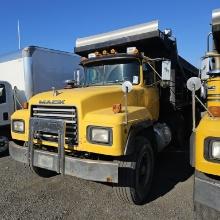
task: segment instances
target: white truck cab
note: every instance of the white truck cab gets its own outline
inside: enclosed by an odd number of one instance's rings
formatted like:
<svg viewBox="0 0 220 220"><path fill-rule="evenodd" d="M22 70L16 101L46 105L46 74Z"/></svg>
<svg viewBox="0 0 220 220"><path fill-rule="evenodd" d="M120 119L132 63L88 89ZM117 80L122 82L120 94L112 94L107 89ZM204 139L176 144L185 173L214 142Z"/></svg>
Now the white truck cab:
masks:
<svg viewBox="0 0 220 220"><path fill-rule="evenodd" d="M8 138L10 138L10 119L11 115L14 111L15 110L14 105L13 91L11 86L8 82L4 81L0 81L0 126L2 131L0 135L0 153L5 151L8 147Z"/></svg>

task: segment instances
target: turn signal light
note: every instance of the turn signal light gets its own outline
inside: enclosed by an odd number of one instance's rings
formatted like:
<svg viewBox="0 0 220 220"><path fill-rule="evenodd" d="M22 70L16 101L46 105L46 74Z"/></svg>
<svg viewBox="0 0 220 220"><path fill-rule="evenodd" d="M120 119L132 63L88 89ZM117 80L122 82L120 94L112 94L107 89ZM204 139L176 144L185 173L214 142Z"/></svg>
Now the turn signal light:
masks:
<svg viewBox="0 0 220 220"><path fill-rule="evenodd" d="M209 112L215 117L220 117L220 106L212 106L208 107Z"/></svg>
<svg viewBox="0 0 220 220"><path fill-rule="evenodd" d="M23 109L28 109L28 102L25 102L23 103L22 104Z"/></svg>
<svg viewBox="0 0 220 220"><path fill-rule="evenodd" d="M113 111L116 115L116 113L121 113L122 108L121 105L122 104L113 104Z"/></svg>
<svg viewBox="0 0 220 220"><path fill-rule="evenodd" d="M110 52L112 54L116 54L117 53L115 49L111 49Z"/></svg>
<svg viewBox="0 0 220 220"><path fill-rule="evenodd" d="M92 58L96 58L96 54L94 53L90 53L89 55L88 53L88 58L91 59Z"/></svg>
<svg viewBox="0 0 220 220"><path fill-rule="evenodd" d="M139 52L137 48L135 47L128 47L127 50L127 54L138 54Z"/></svg>
<svg viewBox="0 0 220 220"><path fill-rule="evenodd" d="M103 50L102 53L104 55L108 55L108 54L107 50Z"/></svg>
<svg viewBox="0 0 220 220"><path fill-rule="evenodd" d="M99 51L95 51L96 58L97 56L101 56L100 52Z"/></svg>

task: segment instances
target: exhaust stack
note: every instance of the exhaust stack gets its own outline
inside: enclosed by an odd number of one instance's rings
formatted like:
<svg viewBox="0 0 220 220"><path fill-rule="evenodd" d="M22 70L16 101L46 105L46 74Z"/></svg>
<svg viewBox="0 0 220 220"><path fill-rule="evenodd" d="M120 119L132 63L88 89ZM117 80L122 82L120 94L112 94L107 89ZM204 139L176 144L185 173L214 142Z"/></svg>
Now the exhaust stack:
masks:
<svg viewBox="0 0 220 220"><path fill-rule="evenodd" d="M220 9L214 9L212 13L212 31L208 36L208 48L207 46L208 51L205 57L205 58L209 58L208 61L208 67L210 68L208 72L208 75L211 75L220 76ZM213 50L209 51L209 38L212 34L213 38L212 49Z"/></svg>
<svg viewBox="0 0 220 220"><path fill-rule="evenodd" d="M214 11L213 9L212 16L212 26L213 42L213 50L216 50L217 53L220 53L220 9L215 9Z"/></svg>

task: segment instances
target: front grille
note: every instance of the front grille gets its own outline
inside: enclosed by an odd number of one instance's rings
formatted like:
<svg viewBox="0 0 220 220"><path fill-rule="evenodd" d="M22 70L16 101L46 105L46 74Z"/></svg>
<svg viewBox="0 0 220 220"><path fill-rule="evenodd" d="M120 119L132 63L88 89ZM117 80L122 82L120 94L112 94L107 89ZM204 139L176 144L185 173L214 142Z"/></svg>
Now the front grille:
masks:
<svg viewBox="0 0 220 220"><path fill-rule="evenodd" d="M37 106L32 106L32 109L31 116L35 118L48 119L53 119L57 120L60 119L65 121L66 123L65 139L65 143L69 145L69 146L73 146L78 144L78 137L77 116L77 111L76 107L66 106L49 106L35 105ZM41 133L41 138L44 140L52 142L57 142L58 140L57 134L43 133Z"/></svg>

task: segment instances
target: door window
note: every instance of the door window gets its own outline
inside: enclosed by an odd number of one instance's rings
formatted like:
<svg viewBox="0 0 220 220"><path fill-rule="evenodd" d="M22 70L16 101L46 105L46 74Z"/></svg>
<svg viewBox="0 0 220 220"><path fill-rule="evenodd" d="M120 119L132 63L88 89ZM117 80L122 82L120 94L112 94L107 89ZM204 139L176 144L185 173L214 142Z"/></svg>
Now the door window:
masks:
<svg viewBox="0 0 220 220"><path fill-rule="evenodd" d="M1 84L0 85L0 104L7 102L6 101L6 96L5 85Z"/></svg>
<svg viewBox="0 0 220 220"><path fill-rule="evenodd" d="M150 64L144 63L143 64L143 76L144 84L146 85L150 85L154 83L155 81L155 77L154 72L150 66L148 65Z"/></svg>

